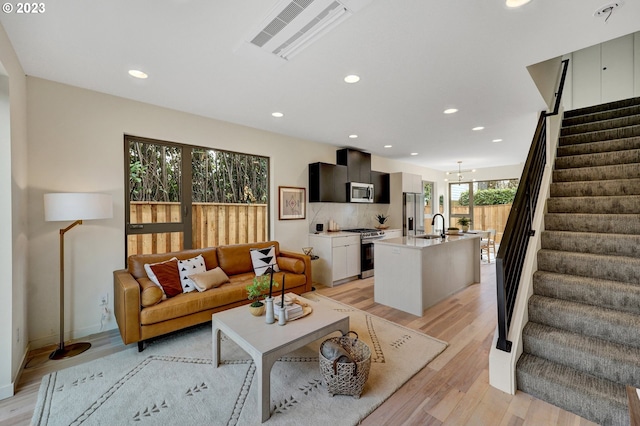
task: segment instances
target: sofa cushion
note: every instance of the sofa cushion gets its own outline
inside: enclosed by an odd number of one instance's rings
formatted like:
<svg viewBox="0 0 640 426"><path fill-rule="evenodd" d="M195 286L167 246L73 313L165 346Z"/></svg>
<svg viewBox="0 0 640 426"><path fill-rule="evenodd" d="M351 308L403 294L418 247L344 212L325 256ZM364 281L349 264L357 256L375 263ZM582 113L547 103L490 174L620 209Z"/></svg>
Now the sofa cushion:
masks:
<svg viewBox="0 0 640 426"><path fill-rule="evenodd" d="M218 261L216 247L208 247L210 248L196 249L192 249L161 254L142 254L129 256L127 263L129 272L134 278L138 279L148 276L144 268L144 264L149 264L166 261L174 257L181 260L192 258L202 253L206 266L207 270L212 269L219 266Z"/></svg>
<svg viewBox="0 0 640 426"><path fill-rule="evenodd" d="M291 272L298 274L304 273L305 269L305 265L303 261L299 259L291 258L281 256L277 258L277 262L281 270Z"/></svg>
<svg viewBox="0 0 640 426"><path fill-rule="evenodd" d="M149 265L158 280L168 298L173 297L183 292L180 280L180 276L178 270L178 260L170 260L170 261Z"/></svg>
<svg viewBox="0 0 640 426"><path fill-rule="evenodd" d="M196 288L200 292L205 291L213 288L218 287L223 284L230 282L229 278L226 274L220 267L213 268L215 269L192 275L189 275L189 277L193 282Z"/></svg>
<svg viewBox="0 0 640 426"><path fill-rule="evenodd" d="M186 293L197 290L195 284L189 277L189 275L201 273L207 270L205 265L203 255L199 255L193 258L182 260L178 260L178 269L180 277L180 281L182 286L183 292Z"/></svg>
<svg viewBox="0 0 640 426"><path fill-rule="evenodd" d="M250 250L253 248L266 248L272 245L275 247L276 256L279 255L279 243L276 241L270 241L269 242L240 244L217 247L217 256L219 265L225 272L229 276L250 272L253 272L253 265L251 259Z"/></svg>
<svg viewBox="0 0 640 426"><path fill-rule="evenodd" d="M147 278L142 278L138 280L138 282L141 288L141 305L144 307L152 306L160 302L163 298L166 298L161 286L157 285Z"/></svg>
<svg viewBox="0 0 640 426"><path fill-rule="evenodd" d="M254 248L250 249L250 253L254 272L256 276L260 276L271 273L273 271L278 273L279 269L275 253L275 248L273 245L266 248Z"/></svg>
<svg viewBox="0 0 640 426"><path fill-rule="evenodd" d="M220 287L203 292L182 293L172 298L163 301L156 305L142 309L140 316L141 325L150 325L173 319L178 318L244 300L246 300L246 291L244 287L250 282L246 281L238 281L221 285Z"/></svg>

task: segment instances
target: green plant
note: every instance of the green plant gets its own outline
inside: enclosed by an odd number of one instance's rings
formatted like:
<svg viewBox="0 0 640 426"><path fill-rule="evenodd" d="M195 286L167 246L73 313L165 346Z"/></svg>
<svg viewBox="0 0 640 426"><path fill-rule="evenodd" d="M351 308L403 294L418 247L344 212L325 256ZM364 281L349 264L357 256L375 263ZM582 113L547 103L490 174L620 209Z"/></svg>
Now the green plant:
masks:
<svg viewBox="0 0 640 426"><path fill-rule="evenodd" d="M457 223L462 226L470 226L468 225L472 222L470 218L466 217L462 217L458 219Z"/></svg>
<svg viewBox="0 0 640 426"><path fill-rule="evenodd" d="M383 214L377 214L376 217L376 219L380 225L383 225L387 220L389 216L387 216Z"/></svg>
<svg viewBox="0 0 640 426"><path fill-rule="evenodd" d="M253 283L245 287L248 294L248 299L253 301L251 304L252 307L258 307L264 305L260 300L254 300L261 297L265 291L269 289L270 279L270 275L265 274L261 276L257 276L253 278ZM273 283L273 287L278 287L278 284L275 280Z"/></svg>

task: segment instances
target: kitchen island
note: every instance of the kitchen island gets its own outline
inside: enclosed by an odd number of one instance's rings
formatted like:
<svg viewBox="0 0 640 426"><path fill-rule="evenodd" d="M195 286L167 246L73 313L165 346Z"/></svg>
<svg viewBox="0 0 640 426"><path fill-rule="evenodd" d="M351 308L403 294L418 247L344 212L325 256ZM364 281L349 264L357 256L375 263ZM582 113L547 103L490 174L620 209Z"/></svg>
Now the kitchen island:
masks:
<svg viewBox="0 0 640 426"><path fill-rule="evenodd" d="M418 316L423 316L423 311L469 285L480 282L480 244L481 236L477 234L447 235L444 240L440 238L402 237L376 241L374 254L375 258L374 301Z"/></svg>

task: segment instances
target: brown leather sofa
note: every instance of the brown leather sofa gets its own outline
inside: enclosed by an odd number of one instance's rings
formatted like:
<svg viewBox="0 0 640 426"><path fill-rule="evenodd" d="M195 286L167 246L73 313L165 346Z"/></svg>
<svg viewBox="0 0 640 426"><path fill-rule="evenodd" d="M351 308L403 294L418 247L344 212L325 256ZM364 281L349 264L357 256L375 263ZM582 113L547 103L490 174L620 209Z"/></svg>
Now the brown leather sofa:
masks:
<svg viewBox="0 0 640 426"><path fill-rule="evenodd" d="M311 291L312 286L310 257L303 254L281 251L277 240L267 242L223 246L201 249L193 249L163 254L135 255L129 257L127 269L114 271L114 309L117 322L122 339L125 344L137 342L139 351L143 350L145 340L197 324L210 321L213 313L249 303L245 287L250 284L255 276L250 255L250 248L264 248L274 245L280 272L274 273L274 281L282 284L282 275L286 273L285 291L300 294ZM162 291L147 276L143 265L166 261L174 257L180 260L192 258L200 254L204 256L207 271L219 266L228 275L230 282L203 292L193 291L162 300Z"/></svg>

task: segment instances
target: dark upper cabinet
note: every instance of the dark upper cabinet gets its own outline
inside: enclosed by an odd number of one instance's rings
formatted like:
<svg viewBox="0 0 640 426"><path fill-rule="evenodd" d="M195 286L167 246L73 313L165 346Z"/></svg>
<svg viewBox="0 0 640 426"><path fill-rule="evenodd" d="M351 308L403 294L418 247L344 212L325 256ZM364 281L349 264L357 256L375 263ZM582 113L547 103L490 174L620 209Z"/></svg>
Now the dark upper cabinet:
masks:
<svg viewBox="0 0 640 426"><path fill-rule="evenodd" d="M371 183L371 155L372 154L353 149L345 148L337 151L336 156L336 161L338 165L342 165L347 167L347 182Z"/></svg>
<svg viewBox="0 0 640 426"><path fill-rule="evenodd" d="M309 164L309 202L347 202L347 167L342 165L336 165L318 162Z"/></svg>
<svg viewBox="0 0 640 426"><path fill-rule="evenodd" d="M387 173L379 172L375 171L371 171L371 182L374 186L374 203L389 204L390 202L390 175Z"/></svg>

